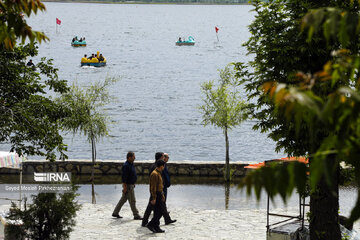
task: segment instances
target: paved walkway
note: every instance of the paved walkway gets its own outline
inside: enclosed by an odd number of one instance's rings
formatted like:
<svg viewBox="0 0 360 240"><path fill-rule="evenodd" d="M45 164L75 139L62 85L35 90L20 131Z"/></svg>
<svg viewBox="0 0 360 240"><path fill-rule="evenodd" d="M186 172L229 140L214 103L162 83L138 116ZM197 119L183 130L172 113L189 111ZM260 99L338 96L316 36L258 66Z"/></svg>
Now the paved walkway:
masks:
<svg viewBox="0 0 360 240"><path fill-rule="evenodd" d="M92 205L86 202L78 213L77 219L77 225L71 235L71 239L154 239L197 239L234 239L255 240L266 239L266 211L253 209L245 210L207 210L185 209L170 209L170 214L173 219L177 219L176 223L165 226L162 218L160 222L162 228L166 232L154 234L146 228L141 226L141 221L133 220L132 214L130 208L126 202L121 212L122 219L115 219L110 216L115 205L109 204ZM143 213L144 209L139 208L139 212Z"/></svg>
<svg viewBox="0 0 360 240"><path fill-rule="evenodd" d="M246 208L238 210L202 210L191 208L170 208L170 214L173 219L177 219L176 223L165 226L162 218L160 222L160 227L165 230L165 233L153 233L145 227L141 227L141 221L134 220L128 203L125 203L120 214L124 218L118 219L111 217L112 212L115 204L97 204L83 203L82 208L78 211L76 219L76 225L70 236L70 240L108 240L119 239L123 240L136 239L162 239L195 240L222 239L226 240L230 239L253 240L266 240L266 210L262 209ZM295 208L281 209L282 213L296 215L298 210ZM360 232L360 221L355 223L354 228L357 232ZM9 206L1 205L0 211L6 210ZM143 213L145 209L139 208L140 213ZM276 221L275 216L270 219ZM283 218L278 219L283 221Z"/></svg>

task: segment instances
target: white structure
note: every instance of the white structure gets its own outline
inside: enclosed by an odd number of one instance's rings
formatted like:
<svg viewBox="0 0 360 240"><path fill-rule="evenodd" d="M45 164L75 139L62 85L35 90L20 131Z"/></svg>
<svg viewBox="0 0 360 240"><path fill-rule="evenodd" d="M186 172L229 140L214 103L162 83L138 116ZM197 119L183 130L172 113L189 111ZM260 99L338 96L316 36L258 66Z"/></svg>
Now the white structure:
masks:
<svg viewBox="0 0 360 240"><path fill-rule="evenodd" d="M13 201L18 201L19 207L20 209L21 207L22 195L21 196L22 175L22 164L25 160L25 157L19 155L13 152L6 152L0 151L0 168L8 168L19 169L20 172L19 177L19 199L14 199L2 197L0 199L8 200ZM0 239L5 239L5 229L7 222L5 218L5 214L0 214Z"/></svg>

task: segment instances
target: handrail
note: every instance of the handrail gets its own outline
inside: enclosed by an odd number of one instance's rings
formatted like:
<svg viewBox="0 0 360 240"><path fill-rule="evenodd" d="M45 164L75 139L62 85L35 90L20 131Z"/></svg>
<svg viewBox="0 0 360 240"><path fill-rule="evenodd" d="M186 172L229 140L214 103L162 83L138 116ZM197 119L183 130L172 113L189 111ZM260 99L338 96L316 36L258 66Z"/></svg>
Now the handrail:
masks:
<svg viewBox="0 0 360 240"><path fill-rule="evenodd" d="M294 219L299 219L300 221L299 217L294 217L296 216L292 217L288 217L290 218L279 222L278 222L268 225L268 227L274 226L285 222L290 221Z"/></svg>
<svg viewBox="0 0 360 240"><path fill-rule="evenodd" d="M302 222L301 223L302 228L304 227L305 213L305 206L309 206L310 205L305 203L305 198L299 195L299 215L296 216L290 215L281 214L273 213L270 212L270 205L269 207L270 198L268 194L267 203L267 222L266 229L267 227L267 232L269 232L271 226L279 225L279 224L283 223L296 219L297 219ZM289 218L287 219L270 224L269 222L270 222L269 216L273 216L282 217Z"/></svg>

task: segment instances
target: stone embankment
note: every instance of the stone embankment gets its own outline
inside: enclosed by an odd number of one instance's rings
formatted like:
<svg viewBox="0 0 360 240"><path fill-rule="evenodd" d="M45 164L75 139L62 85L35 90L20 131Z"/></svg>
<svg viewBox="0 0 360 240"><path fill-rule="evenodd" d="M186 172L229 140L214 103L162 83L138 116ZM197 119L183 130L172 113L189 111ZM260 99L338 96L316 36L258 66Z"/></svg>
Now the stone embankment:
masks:
<svg viewBox="0 0 360 240"><path fill-rule="evenodd" d="M43 160L29 160L23 163L23 174L31 174L34 172L70 172L77 175L84 175L91 174L92 166L92 161L88 160L72 160L51 162ZM224 163L214 162L184 161L173 161L168 163L168 170L172 176L210 176L212 177L223 176L225 165ZM97 160L95 165L94 172L97 175L121 175L122 171L122 166L125 160ZM149 174L149 169L154 162L153 160L146 160L142 161L135 161L134 165L135 165L138 176ZM248 165L247 163L233 162L230 166L233 177L242 177L246 175L246 170L244 167ZM18 170L5 168L0 168L0 174L7 174L18 173Z"/></svg>

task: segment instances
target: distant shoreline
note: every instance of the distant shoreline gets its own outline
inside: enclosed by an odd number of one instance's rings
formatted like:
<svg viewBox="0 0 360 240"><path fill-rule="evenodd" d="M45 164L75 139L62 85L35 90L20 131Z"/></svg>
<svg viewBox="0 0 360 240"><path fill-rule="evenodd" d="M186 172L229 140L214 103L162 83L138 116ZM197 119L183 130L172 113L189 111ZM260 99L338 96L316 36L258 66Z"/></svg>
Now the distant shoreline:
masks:
<svg viewBox="0 0 360 240"><path fill-rule="evenodd" d="M110 0L103 0L105 1L97 0L75 0L77 1L71 0L44 0L41 2L51 2L70 3L95 3L114 4L145 4L150 5L148 4L159 5L252 5L249 3L214 3L196 2L191 3L175 2L137 2L133 1L123 2L114 2Z"/></svg>

